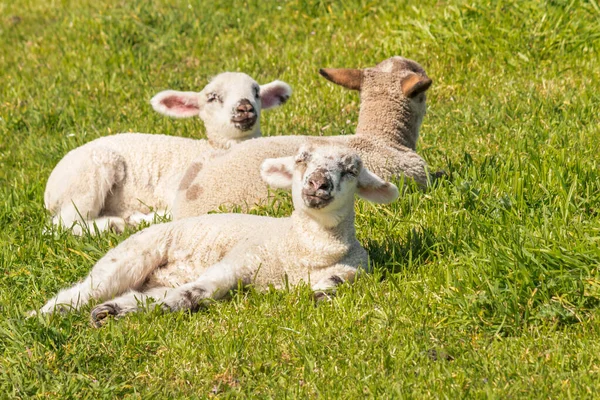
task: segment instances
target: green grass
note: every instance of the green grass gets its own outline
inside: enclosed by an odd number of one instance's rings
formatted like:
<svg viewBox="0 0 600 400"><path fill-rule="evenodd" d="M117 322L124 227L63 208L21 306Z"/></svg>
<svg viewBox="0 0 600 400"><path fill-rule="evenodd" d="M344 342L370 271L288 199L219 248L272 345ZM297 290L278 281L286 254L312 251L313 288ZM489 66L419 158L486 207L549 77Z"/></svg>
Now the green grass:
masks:
<svg viewBox="0 0 600 400"><path fill-rule="evenodd" d="M322 1L251 2L181 1L59 1L19 0L0 2L0 397L99 398L130 397L148 398L228 396L356 398L368 397L591 398L600 390L600 63L600 7L598 1L428 1L414 2ZM396 53L420 61L434 80L418 149L434 170L445 169L450 176L424 193L409 187L396 203L384 207L358 202L357 236L369 251L376 271L352 286L343 286L333 302L315 307L307 287L268 293L237 291L231 300L194 315L141 313L93 330L88 321L88 311L43 319L25 319L24 312L40 306L59 289L85 276L95 261L130 234L77 238L65 233L43 233L49 219L43 207L43 187L52 168L67 151L102 135L133 131L204 137L200 120L172 120L154 113L148 103L153 94L164 89L197 90L213 75L225 70L241 70L264 82L282 78L296 89L288 105L264 114L263 131L270 135L354 133L359 103L358 95L326 82L316 73L320 67L368 67ZM257 213L283 216L290 212L288 197L282 207L262 207Z"/></svg>

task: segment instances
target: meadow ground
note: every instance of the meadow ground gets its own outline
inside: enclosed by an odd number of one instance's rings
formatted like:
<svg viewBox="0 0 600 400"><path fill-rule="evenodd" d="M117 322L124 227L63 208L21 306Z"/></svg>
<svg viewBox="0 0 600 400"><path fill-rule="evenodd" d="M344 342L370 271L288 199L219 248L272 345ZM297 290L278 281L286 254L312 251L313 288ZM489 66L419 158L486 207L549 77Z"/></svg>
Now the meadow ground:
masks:
<svg viewBox="0 0 600 400"><path fill-rule="evenodd" d="M62 1L19 0L0 1L0 398L227 397L240 394L264 397L411 397L592 398L600 387L600 9L598 1L434 1L381 3L358 0L256 2L228 1ZM162 89L196 90L211 76L225 70L241 70L264 82L282 78L296 89L292 99L283 108L264 113L263 132L269 135L325 135L354 133L359 105L358 94L330 84L316 73L320 67L367 67L395 54L422 62L433 81L418 149L434 170L446 170L449 176L424 193L411 186L390 206L357 205L358 238L369 250L376 272L351 286L343 286L333 302L315 307L306 286L281 292L237 291L230 300L193 315L148 312L111 322L101 330L90 327L87 307L82 312L42 319L24 317L25 311L39 307L59 289L85 276L96 259L132 233L76 238L65 232L47 232L48 216L43 207L43 187L52 168L66 152L97 137L120 132L150 132L203 138L204 128L199 120L174 120L153 113L148 100ZM259 214L288 215L290 199L283 194L273 205L255 210Z"/></svg>

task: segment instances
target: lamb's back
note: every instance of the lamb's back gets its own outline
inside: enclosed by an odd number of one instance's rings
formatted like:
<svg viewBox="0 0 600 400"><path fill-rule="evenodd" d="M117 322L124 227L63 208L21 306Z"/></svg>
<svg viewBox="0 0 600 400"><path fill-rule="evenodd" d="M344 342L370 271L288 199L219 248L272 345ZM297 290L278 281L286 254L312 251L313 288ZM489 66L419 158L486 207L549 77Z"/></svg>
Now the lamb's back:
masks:
<svg viewBox="0 0 600 400"><path fill-rule="evenodd" d="M174 200L174 195L179 181L183 173L193 160L201 154L213 150L208 141L162 135L144 134L123 134L99 139L98 145L111 147L118 150L125 158L127 172L125 179L119 187L114 190L105 207L108 213L112 208L121 210L129 208L137 208L141 204L147 204L156 208L165 208L170 206ZM136 204L123 204L128 202L133 202Z"/></svg>
<svg viewBox="0 0 600 400"><path fill-rule="evenodd" d="M174 220L204 214L223 205L227 207L238 205L246 210L257 204L263 203L268 198L268 187L261 177L259 168L265 159L291 156L295 155L301 145L309 143L319 144L333 141L342 142L337 139L331 138L304 136L277 136L249 140L239 144L220 155L209 160L199 169L190 184L183 187L177 193L173 214Z"/></svg>
<svg viewBox="0 0 600 400"><path fill-rule="evenodd" d="M375 135L347 135L326 137L308 136L281 136L253 139L237 145L231 149L208 160L200 168L194 169L188 184L179 187L174 204L173 217L179 219L204 214L221 206L229 207L237 205L246 210L257 204L263 203L268 197L268 188L260 175L260 166L265 159L292 156L296 154L302 144L325 145L337 144L347 146L357 152L367 167L382 178L387 180L404 174L424 187L427 182L426 163L417 153L410 149L400 146L392 146Z"/></svg>

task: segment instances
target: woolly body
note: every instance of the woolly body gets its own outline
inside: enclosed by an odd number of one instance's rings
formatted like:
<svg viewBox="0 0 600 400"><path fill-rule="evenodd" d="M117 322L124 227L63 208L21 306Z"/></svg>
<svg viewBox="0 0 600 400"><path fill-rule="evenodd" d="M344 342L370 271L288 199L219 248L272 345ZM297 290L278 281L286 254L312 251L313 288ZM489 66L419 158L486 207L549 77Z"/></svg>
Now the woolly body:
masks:
<svg viewBox="0 0 600 400"><path fill-rule="evenodd" d="M273 184L283 187L293 184L292 190L295 210L290 218L274 218L240 214L222 214L208 215L152 226L132 236L110 251L95 265L90 274L83 282L61 292L41 309L41 313L51 313L58 307L72 307L76 309L93 298L103 300L118 297L96 307L92 313L95 322L102 320L107 314L119 315L139 310L139 301L154 299L170 310L194 309L206 298L218 299L237 286L239 281L263 289L271 285L279 287L287 283L293 285L301 281L309 283L314 290L328 290L345 281L352 281L359 267L368 267L367 254L356 238L354 224L354 193L376 202L389 202L398 197L398 189L393 185L383 181L363 167L359 157L344 149L320 148L316 150L303 149L297 157L289 157L266 161L261 170L262 175Z"/></svg>
<svg viewBox="0 0 600 400"><path fill-rule="evenodd" d="M77 220L77 214L69 218L65 215L65 200L76 199L76 209L81 210L102 208L102 215L117 216L127 219L136 213L149 214L153 209L165 209L172 204L182 173L199 154L212 150L212 146L205 140L197 140L163 135L143 134L121 134L99 138L69 152L56 166L49 178L45 195L45 204L47 209L54 213L62 210L63 219ZM128 149L136 149L129 153ZM77 211L73 206L73 213Z"/></svg>
<svg viewBox="0 0 600 400"><path fill-rule="evenodd" d="M426 111L425 92L431 83L422 67L416 62L399 57L393 57L382 62L375 67L362 70L323 70L322 74L334 82L361 92L361 104L356 135L323 137L307 136L292 136L260 138L242 143L214 158L201 169L196 169L187 176L195 176L188 187L194 187L191 192L183 185L178 191L173 210L174 220L206 213L223 205L239 205L249 208L264 201L269 196L266 184L259 179L259 167L266 158L283 157L295 154L301 145L340 145L353 149L363 160L366 167L386 180L403 175L415 181L422 187L428 186L429 178L426 162L414 151L419 134L419 129Z"/></svg>

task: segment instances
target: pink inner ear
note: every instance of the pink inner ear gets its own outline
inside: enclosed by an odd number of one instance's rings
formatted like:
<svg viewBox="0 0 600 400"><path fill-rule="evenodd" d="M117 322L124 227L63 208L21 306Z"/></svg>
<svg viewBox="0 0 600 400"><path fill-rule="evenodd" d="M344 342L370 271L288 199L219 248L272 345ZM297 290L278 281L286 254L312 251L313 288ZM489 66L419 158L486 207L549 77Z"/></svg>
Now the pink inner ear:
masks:
<svg viewBox="0 0 600 400"><path fill-rule="evenodd" d="M389 185L387 182L383 184L382 185L365 187L359 187L359 194L363 195L366 197L380 198L385 196L388 192Z"/></svg>
<svg viewBox="0 0 600 400"><path fill-rule="evenodd" d="M263 87L260 94L262 104L262 108L265 109L271 108L278 105L283 104L289 99L289 93L287 87L280 85L264 85L267 87Z"/></svg>
<svg viewBox="0 0 600 400"><path fill-rule="evenodd" d="M267 174L273 174L277 173L277 174L281 175L287 179L291 179L293 176L289 171L281 166L277 167L279 166L272 165L264 172Z"/></svg>
<svg viewBox="0 0 600 400"><path fill-rule="evenodd" d="M285 103L287 101L288 97L288 96L283 94L277 93L268 93L261 97L262 103L262 107L265 109L271 108L274 106Z"/></svg>
<svg viewBox="0 0 600 400"><path fill-rule="evenodd" d="M163 105L171 111L177 113L181 112L182 113L197 112L199 109L197 104L191 103L182 98L175 96L170 96L161 100L161 104Z"/></svg>

